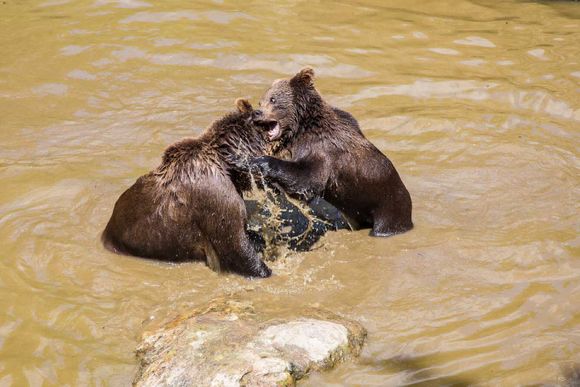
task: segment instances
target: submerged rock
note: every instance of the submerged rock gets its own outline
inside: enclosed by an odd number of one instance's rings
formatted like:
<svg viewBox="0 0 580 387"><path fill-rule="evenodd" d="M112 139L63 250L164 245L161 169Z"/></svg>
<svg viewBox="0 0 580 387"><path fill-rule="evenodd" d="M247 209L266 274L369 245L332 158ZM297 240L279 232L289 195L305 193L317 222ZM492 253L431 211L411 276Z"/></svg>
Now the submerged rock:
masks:
<svg viewBox="0 0 580 387"><path fill-rule="evenodd" d="M291 386L310 372L332 368L341 361L359 354L366 336L366 330L359 324L320 309L311 309L298 318L263 320L250 303L230 300L216 300L208 305L177 317L144 333L137 349L139 367L133 383L136 386Z"/></svg>
<svg viewBox="0 0 580 387"><path fill-rule="evenodd" d="M248 228L250 232L250 236L259 251L275 251L277 246L284 246L295 251L309 251L317 241L329 231L346 230L352 230L345 216L336 208L321 198L316 198L308 203L303 203L289 199L285 193L270 188L266 193L261 193L261 200L246 198L245 203L248 216ZM270 259L278 254L266 254L265 259Z"/></svg>

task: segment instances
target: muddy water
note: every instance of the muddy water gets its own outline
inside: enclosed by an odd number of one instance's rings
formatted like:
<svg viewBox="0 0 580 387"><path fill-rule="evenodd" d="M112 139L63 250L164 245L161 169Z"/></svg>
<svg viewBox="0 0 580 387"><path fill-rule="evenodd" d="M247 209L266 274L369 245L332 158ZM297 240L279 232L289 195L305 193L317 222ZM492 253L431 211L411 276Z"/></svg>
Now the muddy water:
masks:
<svg viewBox="0 0 580 387"><path fill-rule="evenodd" d="M559 381L562 369L580 361L579 155L580 119L580 4L560 2L439 1L341 2L282 2L274 8L269 2L149 2L144 0L48 1L3 0L0 11L0 385L121 385L129 383L134 367L133 351L142 323L227 293L270 306L273 314L292 313L314 303L361 321L369 329L369 342L360 361L311 378L303 385L399 385L407 383L471 383L509 385ZM255 102L273 79L290 74L306 64L316 67L318 87L330 102L355 114L368 137L393 160L414 198L414 231L388 239L370 239L367 231L330 233L312 253L295 253L272 265L277 275L262 282L215 274L201 264L168 265L106 253L98 239L118 195L140 175L156 166L166 145L184 136L193 135L232 107L235 97L246 96Z"/></svg>

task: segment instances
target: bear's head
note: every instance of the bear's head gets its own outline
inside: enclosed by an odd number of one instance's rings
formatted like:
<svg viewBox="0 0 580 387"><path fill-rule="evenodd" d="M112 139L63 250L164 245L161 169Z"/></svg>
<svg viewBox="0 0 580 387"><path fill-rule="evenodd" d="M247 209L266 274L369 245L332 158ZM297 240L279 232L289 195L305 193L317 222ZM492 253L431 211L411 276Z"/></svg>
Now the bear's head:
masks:
<svg viewBox="0 0 580 387"><path fill-rule="evenodd" d="M311 67L305 67L290 79L279 79L274 81L272 85L266 92L260 102L260 109L255 111L255 122L266 122L267 125L261 124L268 128L267 135L269 141L282 140L290 138L296 135L300 128L314 123L320 115L323 102L321 96L315 88L313 83L314 71Z"/></svg>
<svg viewBox="0 0 580 387"><path fill-rule="evenodd" d="M239 98L235 100L235 105L237 109L237 116L242 119L248 124L250 128L257 128L261 138L263 137L268 138L268 135L263 133L269 131L277 125L277 121L270 119L264 118L262 112L258 110L254 110L250 102L247 99Z"/></svg>
<svg viewBox="0 0 580 387"><path fill-rule="evenodd" d="M245 172L249 167L249 159L265 155L270 146L267 133L272 127L276 125L276 121L263 119L257 119L258 111L253 108L250 102L247 99L239 98L235 102L236 110L215 121L208 130L211 138L216 139L214 143L217 145L217 149L230 166L240 172Z"/></svg>

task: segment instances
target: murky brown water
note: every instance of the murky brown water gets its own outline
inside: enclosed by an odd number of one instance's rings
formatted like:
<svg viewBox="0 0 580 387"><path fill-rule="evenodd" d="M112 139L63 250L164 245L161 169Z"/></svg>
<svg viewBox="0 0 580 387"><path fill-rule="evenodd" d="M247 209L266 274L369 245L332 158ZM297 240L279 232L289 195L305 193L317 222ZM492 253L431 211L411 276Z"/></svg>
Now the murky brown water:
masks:
<svg viewBox="0 0 580 387"><path fill-rule="evenodd" d="M316 303L363 322L369 330L369 342L360 361L311 377L304 385L398 385L417 382L510 385L557 381L562 369L580 361L579 153L580 135L580 3L491 1L376 1L335 3L310 1L282 2L274 8L269 2L151 2L142 0L40 1L0 1L0 385L122 385L130 382L134 367L133 350L144 318L161 318L176 309L199 304L219 295L233 293L270 306L274 314ZM111 254L103 249L98 238L118 196L140 175L157 165L164 147L182 137L194 134L231 108L236 97L247 96L255 103L273 79L289 75L306 63L317 68L319 89L332 103L356 115L367 136L394 161L414 199L414 231L387 240L367 237L368 231L331 233L312 253L295 253L273 266L277 276L261 281L217 275L201 264L173 266Z"/></svg>

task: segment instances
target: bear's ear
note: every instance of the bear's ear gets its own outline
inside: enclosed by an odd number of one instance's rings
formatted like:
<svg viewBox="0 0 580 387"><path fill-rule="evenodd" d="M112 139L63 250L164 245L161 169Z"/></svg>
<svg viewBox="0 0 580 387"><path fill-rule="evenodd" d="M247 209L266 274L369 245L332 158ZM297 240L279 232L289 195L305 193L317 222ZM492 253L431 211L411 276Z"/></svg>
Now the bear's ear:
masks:
<svg viewBox="0 0 580 387"><path fill-rule="evenodd" d="M306 66L299 71L290 81L291 84L298 85L304 85L309 86L313 84L314 72L313 68L309 66Z"/></svg>
<svg viewBox="0 0 580 387"><path fill-rule="evenodd" d="M238 98L235 102L237 108L240 113L249 113L253 111L253 107L252 106L248 100L242 98Z"/></svg>

